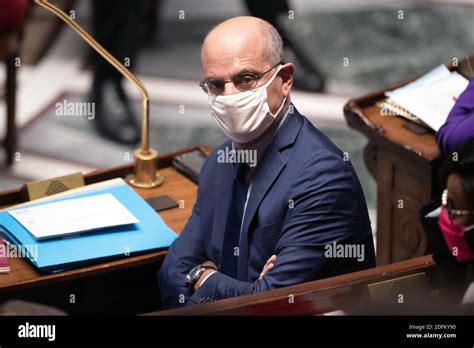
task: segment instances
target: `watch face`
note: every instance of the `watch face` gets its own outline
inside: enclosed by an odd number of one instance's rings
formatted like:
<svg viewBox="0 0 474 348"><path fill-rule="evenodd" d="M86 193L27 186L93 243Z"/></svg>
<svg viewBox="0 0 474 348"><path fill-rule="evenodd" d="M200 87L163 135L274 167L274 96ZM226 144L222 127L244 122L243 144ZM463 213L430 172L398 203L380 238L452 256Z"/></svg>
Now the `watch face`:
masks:
<svg viewBox="0 0 474 348"><path fill-rule="evenodd" d="M189 273L188 273L185 278L185 283L186 287L189 287L190 285L191 278Z"/></svg>
<svg viewBox="0 0 474 348"><path fill-rule="evenodd" d="M200 273L201 269L201 265L198 265L191 269L191 270L186 276L185 280L185 284L189 287L193 285L197 279Z"/></svg>

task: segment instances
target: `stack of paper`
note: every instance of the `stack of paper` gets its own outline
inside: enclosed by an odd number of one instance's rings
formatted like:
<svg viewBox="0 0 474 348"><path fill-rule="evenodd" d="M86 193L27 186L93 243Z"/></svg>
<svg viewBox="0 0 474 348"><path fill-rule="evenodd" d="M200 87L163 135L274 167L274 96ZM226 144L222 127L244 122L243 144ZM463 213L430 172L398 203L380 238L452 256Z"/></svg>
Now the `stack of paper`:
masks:
<svg viewBox="0 0 474 348"><path fill-rule="evenodd" d="M111 193L64 200L58 202L48 203L36 206L10 210L9 213L12 216L21 224L37 239L43 239L68 235L75 233L82 233L110 227L126 225L140 222L137 218L127 210Z"/></svg>
<svg viewBox="0 0 474 348"><path fill-rule="evenodd" d="M142 252L166 248L178 237L165 223L149 204L121 179L114 179L103 183L90 185L11 208L0 212L0 230L4 231L9 240L26 252L27 256L36 267L44 272L57 272L93 264L114 258L122 258Z"/></svg>
<svg viewBox="0 0 474 348"><path fill-rule="evenodd" d="M413 82L402 87L385 93L391 100L417 117L434 130L438 131L445 122L458 97L468 87L468 80L458 73L454 71L450 71L445 65L441 65Z"/></svg>

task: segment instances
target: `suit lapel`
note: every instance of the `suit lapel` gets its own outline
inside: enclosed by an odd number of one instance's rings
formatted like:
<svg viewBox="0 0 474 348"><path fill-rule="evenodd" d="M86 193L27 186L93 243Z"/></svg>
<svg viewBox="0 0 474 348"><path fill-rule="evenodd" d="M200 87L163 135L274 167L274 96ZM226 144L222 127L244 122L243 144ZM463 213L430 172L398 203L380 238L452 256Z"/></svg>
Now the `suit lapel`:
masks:
<svg viewBox="0 0 474 348"><path fill-rule="evenodd" d="M251 222L263 198L286 164L277 147L271 145L267 149L263 159L259 166L256 176L253 181L252 186L245 213L239 246L238 271L238 279L246 282L248 270L248 230Z"/></svg>
<svg viewBox="0 0 474 348"><path fill-rule="evenodd" d="M222 263L222 259L223 247L227 223L228 211L230 207L235 172L232 164L218 164L218 166L225 166L225 169L218 171L219 173L216 178L217 179L216 188L223 188L219 191L219 195L216 199L215 207L213 215L213 221L211 243L212 252L218 263L219 268Z"/></svg>
<svg viewBox="0 0 474 348"><path fill-rule="evenodd" d="M258 166L257 173L252 183L252 187L245 213L239 246L239 255L237 272L239 280L247 282L249 254L249 245L248 238L249 228L252 221L262 200L272 185L286 165L286 161L280 151L294 143L303 124L303 118L298 112L295 107L291 105L289 114L272 141L269 145Z"/></svg>

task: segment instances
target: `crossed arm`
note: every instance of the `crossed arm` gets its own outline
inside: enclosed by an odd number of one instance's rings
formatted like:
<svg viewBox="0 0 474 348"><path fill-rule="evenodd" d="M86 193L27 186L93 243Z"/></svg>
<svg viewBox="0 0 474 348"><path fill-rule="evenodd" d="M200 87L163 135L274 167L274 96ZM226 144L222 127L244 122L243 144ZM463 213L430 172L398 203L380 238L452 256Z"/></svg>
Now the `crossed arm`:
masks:
<svg viewBox="0 0 474 348"><path fill-rule="evenodd" d="M159 277L162 300L165 307L173 307L186 304L200 303L203 297L214 300L259 292L315 279L329 268L336 268L343 260L325 258L325 245L335 242L351 242L357 229L357 211L358 202L354 190L352 173L341 159L332 153L322 152L303 166L295 177L290 194L295 203L294 208L288 210L283 223L282 232L273 256L269 259L263 268L259 278L252 282L239 281L220 272L213 274L201 283L211 271L207 271L201 276L194 289L186 288L184 282L185 275L196 265L211 261L205 253L201 232L200 201L199 195L191 217L182 234L172 245L159 273ZM314 171L316 161L318 163L319 173Z"/></svg>
<svg viewBox="0 0 474 348"><path fill-rule="evenodd" d="M197 291L202 284L206 280L213 274L218 272L212 269L208 269L201 275L194 286L194 291ZM272 255L266 262L259 276L259 279L263 279L261 278L273 267L276 260L276 255ZM217 265L213 262L212 261L208 261L204 264L210 265L217 269Z"/></svg>

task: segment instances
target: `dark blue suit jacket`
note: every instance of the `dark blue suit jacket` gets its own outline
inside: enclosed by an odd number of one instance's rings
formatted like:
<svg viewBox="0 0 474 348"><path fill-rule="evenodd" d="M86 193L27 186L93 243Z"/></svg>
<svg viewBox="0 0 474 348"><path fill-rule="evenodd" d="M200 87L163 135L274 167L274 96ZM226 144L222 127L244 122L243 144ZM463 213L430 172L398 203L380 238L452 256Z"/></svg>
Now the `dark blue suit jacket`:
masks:
<svg viewBox="0 0 474 348"><path fill-rule="evenodd" d="M337 147L292 106L294 112L289 114L258 163L244 219L239 249L237 280L219 272L212 275L195 293L185 287L185 276L195 266L207 260L214 261L219 268L222 263L222 254L227 214L230 204L234 175L233 163L217 163L217 150L231 147L231 142L226 142L213 152L207 160L201 172L197 201L193 209L192 215L180 236L171 246L159 272L159 279L162 302L165 307L204 302L258 292L368 268L376 266L371 228L364 195L356 174L351 164ZM327 249L332 243L363 246L365 251L363 262L354 257L328 257ZM278 255L274 267L259 281L259 275L268 258L274 254Z"/></svg>

